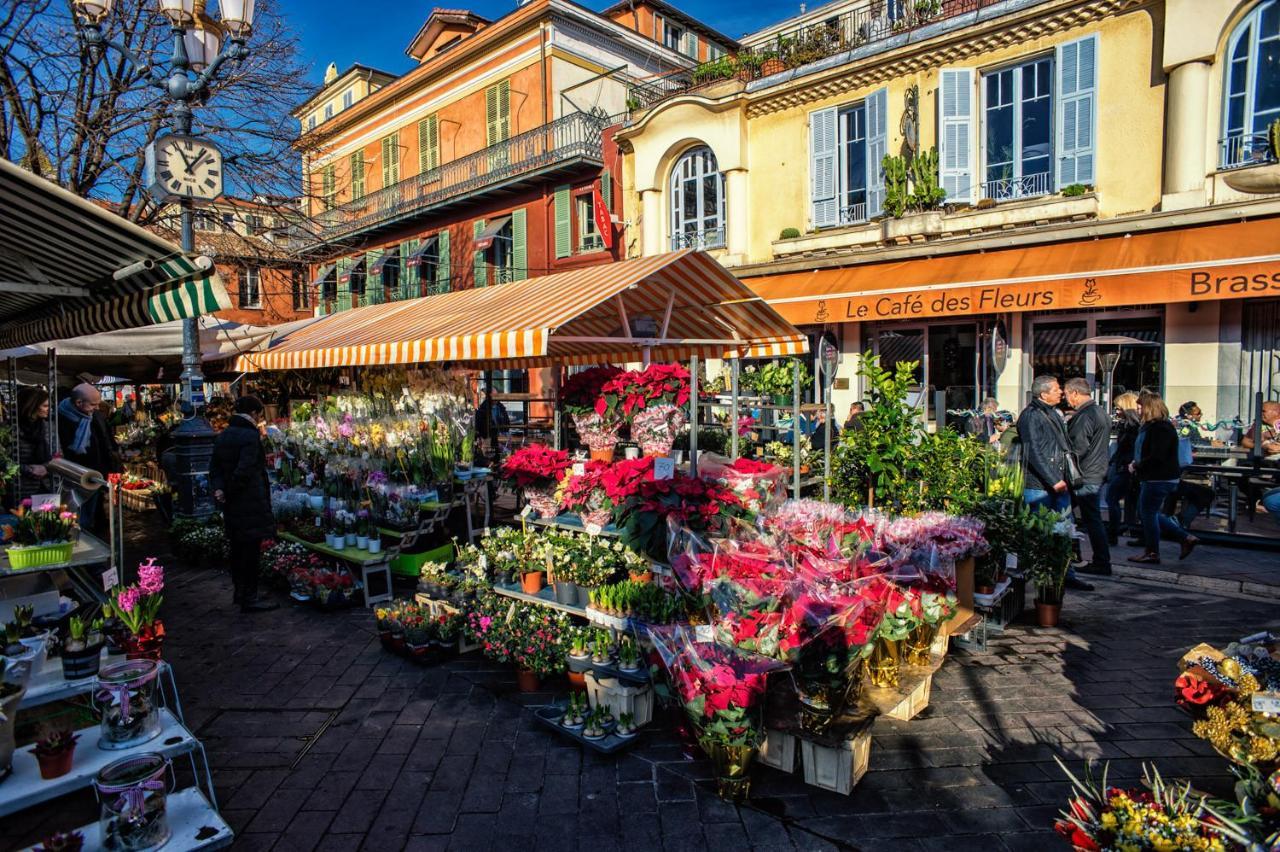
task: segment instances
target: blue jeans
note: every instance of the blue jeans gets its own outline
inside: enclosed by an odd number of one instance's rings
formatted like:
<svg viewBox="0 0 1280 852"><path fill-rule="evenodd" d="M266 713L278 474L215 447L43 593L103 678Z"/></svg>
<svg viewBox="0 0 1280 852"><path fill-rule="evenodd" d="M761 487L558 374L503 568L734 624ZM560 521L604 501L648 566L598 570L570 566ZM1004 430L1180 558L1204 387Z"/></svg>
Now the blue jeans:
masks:
<svg viewBox="0 0 1280 852"><path fill-rule="evenodd" d="M1261 501L1264 507L1271 516L1280 523L1280 488L1272 488L1262 496Z"/></svg>
<svg viewBox="0 0 1280 852"><path fill-rule="evenodd" d="M1153 554L1158 554L1161 535L1181 543L1190 536L1173 518L1160 512L1166 500L1178 487L1178 481L1145 481L1141 483L1138 504L1138 510L1142 525L1146 551Z"/></svg>
<svg viewBox="0 0 1280 852"><path fill-rule="evenodd" d="M1070 497L1069 492L1051 492L1038 489L1024 489L1023 498L1028 508L1043 506L1057 512L1064 512L1070 506Z"/></svg>

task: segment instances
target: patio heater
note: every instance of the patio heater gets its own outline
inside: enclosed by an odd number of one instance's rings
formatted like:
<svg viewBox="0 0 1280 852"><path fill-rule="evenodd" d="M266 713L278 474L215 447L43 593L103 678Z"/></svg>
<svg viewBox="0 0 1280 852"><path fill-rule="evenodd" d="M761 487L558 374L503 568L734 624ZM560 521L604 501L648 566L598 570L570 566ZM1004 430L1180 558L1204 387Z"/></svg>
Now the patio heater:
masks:
<svg viewBox="0 0 1280 852"><path fill-rule="evenodd" d="M1124 335L1099 335L1075 342L1076 346L1115 346L1115 351L1096 352L1099 367L1106 374L1104 397L1107 412L1111 411L1114 404L1114 374L1125 346L1158 346L1158 343L1147 341Z"/></svg>

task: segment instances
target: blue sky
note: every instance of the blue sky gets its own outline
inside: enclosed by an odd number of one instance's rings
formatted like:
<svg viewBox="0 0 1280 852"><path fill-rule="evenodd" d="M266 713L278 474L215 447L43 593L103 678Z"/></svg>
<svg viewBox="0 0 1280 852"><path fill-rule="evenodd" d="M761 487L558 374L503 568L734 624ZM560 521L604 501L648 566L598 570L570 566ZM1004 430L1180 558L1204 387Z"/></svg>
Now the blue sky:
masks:
<svg viewBox="0 0 1280 852"><path fill-rule="evenodd" d="M492 20L515 8L515 0L479 0L473 3L454 0L421 3L402 0L360 0L356 3L337 3L332 1L281 0L281 8L297 29L313 83L320 83L327 63L335 61L341 71L356 61L394 73L402 73L412 68L413 62L403 51L433 7L466 8ZM769 0L731 5L711 0L679 0L672 4L733 38L799 12L799 2L773 2ZM596 1L583 3L592 9L606 8L611 2Z"/></svg>

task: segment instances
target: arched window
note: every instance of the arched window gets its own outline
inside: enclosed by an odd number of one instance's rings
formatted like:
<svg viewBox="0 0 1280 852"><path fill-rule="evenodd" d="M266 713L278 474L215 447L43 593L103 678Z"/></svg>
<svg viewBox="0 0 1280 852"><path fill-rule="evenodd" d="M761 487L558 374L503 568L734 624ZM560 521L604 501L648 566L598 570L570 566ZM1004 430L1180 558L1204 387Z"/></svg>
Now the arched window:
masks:
<svg viewBox="0 0 1280 852"><path fill-rule="evenodd" d="M671 246L672 250L689 247L700 249L724 247L725 242L725 200L724 177L719 171L716 159L709 147L702 146L691 150L680 157L673 167L670 180L671 210Z"/></svg>
<svg viewBox="0 0 1280 852"><path fill-rule="evenodd" d="M1280 117L1280 0L1266 0L1254 8L1237 26L1228 42L1226 56L1226 92L1224 110L1224 137L1221 149L1221 168L1231 168L1250 165L1269 160L1270 156L1266 135L1268 126Z"/></svg>

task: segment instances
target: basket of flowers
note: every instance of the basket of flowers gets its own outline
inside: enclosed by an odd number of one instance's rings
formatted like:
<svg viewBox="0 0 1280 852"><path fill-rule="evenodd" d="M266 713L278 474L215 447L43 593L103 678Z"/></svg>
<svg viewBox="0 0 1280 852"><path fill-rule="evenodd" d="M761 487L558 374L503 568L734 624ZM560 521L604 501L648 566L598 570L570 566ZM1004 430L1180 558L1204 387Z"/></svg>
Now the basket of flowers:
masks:
<svg viewBox="0 0 1280 852"><path fill-rule="evenodd" d="M6 552L11 570L23 570L62 563L70 560L77 528L76 514L50 502L33 507L30 499L26 499L16 512L17 522L11 527L4 527L4 537L8 545Z"/></svg>

